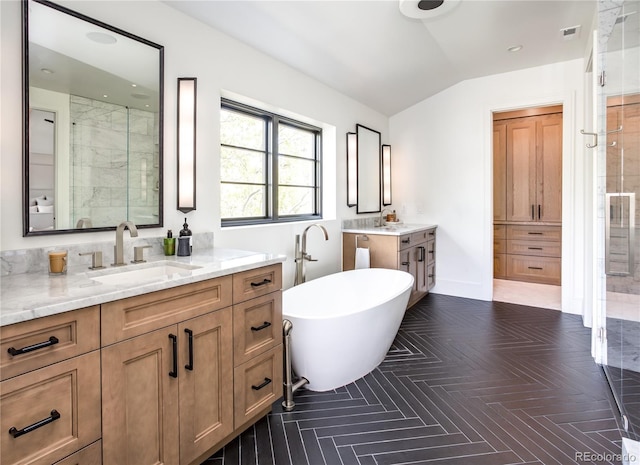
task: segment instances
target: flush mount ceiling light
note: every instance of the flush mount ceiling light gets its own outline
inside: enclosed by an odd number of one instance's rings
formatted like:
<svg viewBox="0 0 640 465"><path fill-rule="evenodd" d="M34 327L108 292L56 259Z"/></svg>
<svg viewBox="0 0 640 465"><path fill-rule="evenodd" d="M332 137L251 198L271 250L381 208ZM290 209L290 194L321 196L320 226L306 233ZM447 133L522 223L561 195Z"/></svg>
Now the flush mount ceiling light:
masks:
<svg viewBox="0 0 640 465"><path fill-rule="evenodd" d="M100 32L90 32L86 34L86 37L93 41L97 43L103 44L107 44L107 45L116 43L117 39L113 36L109 34Z"/></svg>
<svg viewBox="0 0 640 465"><path fill-rule="evenodd" d="M522 50L523 46L521 45L515 45L517 46L512 46L507 49L507 51L512 52L517 52L521 50Z"/></svg>
<svg viewBox="0 0 640 465"><path fill-rule="evenodd" d="M399 0L399 6L401 13L410 18L419 19L429 19L441 16L453 10L462 0Z"/></svg>

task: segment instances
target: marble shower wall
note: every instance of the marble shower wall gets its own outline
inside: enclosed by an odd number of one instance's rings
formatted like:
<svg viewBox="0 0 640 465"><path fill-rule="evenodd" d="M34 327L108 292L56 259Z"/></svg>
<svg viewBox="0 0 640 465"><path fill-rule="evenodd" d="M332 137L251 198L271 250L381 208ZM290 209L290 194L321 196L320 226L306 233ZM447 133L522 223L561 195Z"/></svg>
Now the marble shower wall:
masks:
<svg viewBox="0 0 640 465"><path fill-rule="evenodd" d="M71 96L71 176L70 190L72 225L82 218L89 218L94 227L113 226L126 219L138 224L157 224L159 211L158 122L155 113L125 107L83 97Z"/></svg>

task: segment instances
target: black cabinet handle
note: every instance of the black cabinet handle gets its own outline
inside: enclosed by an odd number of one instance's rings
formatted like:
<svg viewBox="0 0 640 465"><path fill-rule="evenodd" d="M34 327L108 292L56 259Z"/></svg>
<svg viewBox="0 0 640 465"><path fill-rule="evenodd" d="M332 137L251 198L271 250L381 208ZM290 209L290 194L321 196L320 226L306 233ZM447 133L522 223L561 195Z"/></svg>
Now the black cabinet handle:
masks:
<svg viewBox="0 0 640 465"><path fill-rule="evenodd" d="M251 330L255 332L259 331L268 327L271 326L271 323L266 321L263 324L257 327L251 326Z"/></svg>
<svg viewBox="0 0 640 465"><path fill-rule="evenodd" d="M428 233L430 236L434 236L436 234L434 233L436 232L432 231Z"/></svg>
<svg viewBox="0 0 640 465"><path fill-rule="evenodd" d="M418 247L418 248L420 252L418 260L418 262L424 262L425 260L425 247L422 246Z"/></svg>
<svg viewBox="0 0 640 465"><path fill-rule="evenodd" d="M540 221L541 217L541 206L539 203L538 208L538 218Z"/></svg>
<svg viewBox="0 0 640 465"><path fill-rule="evenodd" d="M541 247L528 247L528 250L543 250L543 248Z"/></svg>
<svg viewBox="0 0 640 465"><path fill-rule="evenodd" d="M543 268L541 267L533 267L529 266L528 269L535 270L543 270Z"/></svg>
<svg viewBox="0 0 640 465"><path fill-rule="evenodd" d="M177 345L177 336L172 334L169 334L168 338L172 340L172 348L173 360L172 371L169 372L169 376L175 378L177 378L178 374L177 359L178 355L177 350L178 350Z"/></svg>
<svg viewBox="0 0 640 465"><path fill-rule="evenodd" d="M20 430L15 427L11 427L8 432L12 435L13 439L33 431L54 421L60 418L60 413L55 409L51 411L50 416L49 417L39 421Z"/></svg>
<svg viewBox="0 0 640 465"><path fill-rule="evenodd" d="M402 262L401 264L404 266L409 266L410 264L410 262Z"/></svg>
<svg viewBox="0 0 640 465"><path fill-rule="evenodd" d="M272 382L272 380L268 378L265 377L263 382L259 385L257 386L253 385L251 386L253 390L260 390L265 387Z"/></svg>
<svg viewBox="0 0 640 465"><path fill-rule="evenodd" d="M17 349L13 347L8 348L8 353L13 356L15 356L33 351L47 347L51 346L58 343L60 341L55 336L51 336L47 341L42 342L31 345L23 348Z"/></svg>
<svg viewBox="0 0 640 465"><path fill-rule="evenodd" d="M545 233L541 232L532 232L530 231L526 233L529 235L542 235Z"/></svg>
<svg viewBox="0 0 640 465"><path fill-rule="evenodd" d="M410 242L410 238L408 238L400 241L404 244L409 244Z"/></svg>
<svg viewBox="0 0 640 465"><path fill-rule="evenodd" d="M188 336L188 364L185 365L185 369L192 371L193 371L193 358L194 360L193 351L193 331L189 329L185 329L184 331Z"/></svg>
<svg viewBox="0 0 640 465"><path fill-rule="evenodd" d="M265 278L262 282L256 283L252 282L250 283L252 287L258 287L269 284L272 282L270 279Z"/></svg>

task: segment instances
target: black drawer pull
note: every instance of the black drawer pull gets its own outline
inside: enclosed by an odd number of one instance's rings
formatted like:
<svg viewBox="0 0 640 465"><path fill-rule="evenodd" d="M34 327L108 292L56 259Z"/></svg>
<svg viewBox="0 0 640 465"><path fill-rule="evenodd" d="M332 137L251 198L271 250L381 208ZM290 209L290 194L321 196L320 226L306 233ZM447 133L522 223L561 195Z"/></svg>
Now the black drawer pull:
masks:
<svg viewBox="0 0 640 465"><path fill-rule="evenodd" d="M33 351L47 347L51 346L58 343L60 341L55 336L51 336L47 341L42 342L31 345L23 348L17 349L13 347L8 348L8 353L13 356L15 356Z"/></svg>
<svg viewBox="0 0 640 465"><path fill-rule="evenodd" d="M265 377L263 382L259 385L258 386L252 385L252 390L260 390L270 384L273 381L270 379Z"/></svg>
<svg viewBox="0 0 640 465"><path fill-rule="evenodd" d="M434 274L429 274L428 276L429 278L433 278L434 276Z"/></svg>
<svg viewBox="0 0 640 465"><path fill-rule="evenodd" d="M541 232L527 232L528 235L542 235L545 233Z"/></svg>
<svg viewBox="0 0 640 465"><path fill-rule="evenodd" d="M8 432L15 438L23 435L33 431L60 418L60 413L55 409L50 412L50 417L46 418L26 427L19 431L16 427L11 427Z"/></svg>
<svg viewBox="0 0 640 465"><path fill-rule="evenodd" d="M409 244L410 242L410 238L408 238L400 241L404 244Z"/></svg>
<svg viewBox="0 0 640 465"><path fill-rule="evenodd" d="M185 366L185 369L192 371L193 371L193 362L194 358L193 345L193 331L187 328L186 327L184 331L188 336L188 362Z"/></svg>
<svg viewBox="0 0 640 465"><path fill-rule="evenodd" d="M432 231L428 233L430 236L434 236L435 234L436 233Z"/></svg>
<svg viewBox="0 0 640 465"><path fill-rule="evenodd" d="M172 340L172 354L173 358L172 365L172 371L169 372L169 376L177 379L178 373L177 360L178 356L177 349L178 351L177 344L177 336L172 334L169 334L168 338Z"/></svg>
<svg viewBox="0 0 640 465"><path fill-rule="evenodd" d="M404 266L409 266L410 264L410 262L402 262L401 264Z"/></svg>
<svg viewBox="0 0 640 465"><path fill-rule="evenodd" d="M543 248L541 247L528 247L529 250L543 250Z"/></svg>
<svg viewBox="0 0 640 465"><path fill-rule="evenodd" d="M251 287L258 287L269 284L272 282L270 279L265 278L262 282L257 283L251 282Z"/></svg>
<svg viewBox="0 0 640 465"><path fill-rule="evenodd" d="M271 323L266 321L263 324L257 327L251 326L251 330L255 332L259 331L268 327L271 326Z"/></svg>
<svg viewBox="0 0 640 465"><path fill-rule="evenodd" d="M529 266L528 269L535 270L543 270L543 268L541 267L533 267Z"/></svg>

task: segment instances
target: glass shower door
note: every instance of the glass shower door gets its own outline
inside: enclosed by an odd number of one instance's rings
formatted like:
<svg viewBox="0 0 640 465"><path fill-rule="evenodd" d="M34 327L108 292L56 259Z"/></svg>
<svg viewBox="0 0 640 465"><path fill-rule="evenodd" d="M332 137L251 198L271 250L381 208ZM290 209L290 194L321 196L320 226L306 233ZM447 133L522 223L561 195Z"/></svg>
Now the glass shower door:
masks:
<svg viewBox="0 0 640 465"><path fill-rule="evenodd" d="M631 439L640 440L640 264L640 236L636 231L640 216L640 1L627 1L612 9L600 13L600 27L603 34L608 32L603 28L602 17L610 22L610 34L603 45L602 66L604 73L604 93L600 99L600 114L606 115L606 137L598 151L598 191L604 215L602 238L604 242L604 272L601 278L601 290L603 338L601 336L604 369L621 413L623 426Z"/></svg>

